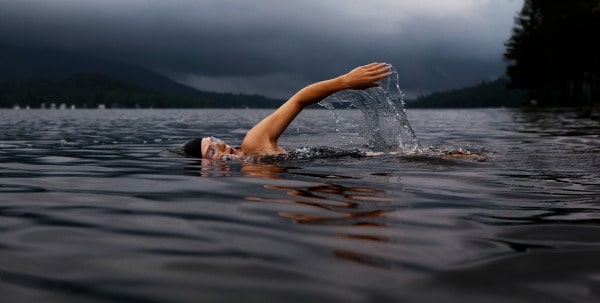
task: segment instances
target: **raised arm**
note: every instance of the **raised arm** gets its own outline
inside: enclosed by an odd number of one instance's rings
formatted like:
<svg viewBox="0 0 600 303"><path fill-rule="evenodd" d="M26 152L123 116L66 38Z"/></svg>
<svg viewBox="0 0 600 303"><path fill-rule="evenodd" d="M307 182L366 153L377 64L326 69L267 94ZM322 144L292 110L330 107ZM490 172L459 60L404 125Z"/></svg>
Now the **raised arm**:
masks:
<svg viewBox="0 0 600 303"><path fill-rule="evenodd" d="M286 153L277 144L278 139L295 117L307 106L317 103L333 93L346 89L355 89L360 90L377 86L376 82L386 77L391 73L388 65L384 63L372 63L367 65L358 67L347 73L338 77L312 84L300 90L281 106L273 113L265 118L251 129L247 134L242 144L241 149L244 153L255 154L271 154Z"/></svg>

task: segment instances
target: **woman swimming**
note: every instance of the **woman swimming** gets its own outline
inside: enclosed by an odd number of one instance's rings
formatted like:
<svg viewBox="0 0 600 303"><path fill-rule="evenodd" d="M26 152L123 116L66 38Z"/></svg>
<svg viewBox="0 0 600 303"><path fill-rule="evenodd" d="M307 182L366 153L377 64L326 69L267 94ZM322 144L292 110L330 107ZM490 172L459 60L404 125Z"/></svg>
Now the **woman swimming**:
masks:
<svg viewBox="0 0 600 303"><path fill-rule="evenodd" d="M278 139L292 121L305 107L317 103L332 94L342 90L349 89L361 90L378 86L377 81L381 80L390 75L390 66L385 63L373 63L358 67L347 73L335 78L311 84L300 90L270 115L265 118L248 131L239 149L233 148L222 141L212 136L191 140L184 145L184 152L189 156L199 157L207 159L220 160L231 156L252 155L267 155L286 154L285 150L278 146Z"/></svg>

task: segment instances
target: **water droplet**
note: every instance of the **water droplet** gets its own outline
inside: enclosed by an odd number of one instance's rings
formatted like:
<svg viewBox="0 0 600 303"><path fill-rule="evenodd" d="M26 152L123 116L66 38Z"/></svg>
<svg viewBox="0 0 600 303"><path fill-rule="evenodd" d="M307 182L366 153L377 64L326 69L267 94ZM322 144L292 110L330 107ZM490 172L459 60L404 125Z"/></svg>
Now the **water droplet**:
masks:
<svg viewBox="0 0 600 303"><path fill-rule="evenodd" d="M347 90L336 93L318 103L320 105L330 110L335 119L337 125L341 122L335 111L333 104L344 104L344 106L359 109L364 117L362 123L353 123L354 127L358 128L358 133L363 136L368 145L377 150L392 150L413 151L419 148L419 142L409 123L404 106L404 94L400 89L398 74L396 70L390 65L392 74L387 78L379 82L381 86L361 91L355 90ZM335 129L339 132L339 128Z"/></svg>

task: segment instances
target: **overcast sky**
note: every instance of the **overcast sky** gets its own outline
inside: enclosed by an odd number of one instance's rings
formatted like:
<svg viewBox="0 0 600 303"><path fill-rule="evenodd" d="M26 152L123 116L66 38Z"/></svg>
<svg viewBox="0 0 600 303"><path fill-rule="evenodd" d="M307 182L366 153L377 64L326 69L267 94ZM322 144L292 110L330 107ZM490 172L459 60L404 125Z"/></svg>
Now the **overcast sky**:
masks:
<svg viewBox="0 0 600 303"><path fill-rule="evenodd" d="M79 52L141 65L203 90L265 94L272 97L285 98L306 84L338 75L360 65L372 62L390 62L399 71L402 87L409 97L422 93L474 84L483 80L492 80L504 73L503 44L509 38L514 17L523 5L522 0L189 0L0 0L0 42L21 46L39 46Z"/></svg>

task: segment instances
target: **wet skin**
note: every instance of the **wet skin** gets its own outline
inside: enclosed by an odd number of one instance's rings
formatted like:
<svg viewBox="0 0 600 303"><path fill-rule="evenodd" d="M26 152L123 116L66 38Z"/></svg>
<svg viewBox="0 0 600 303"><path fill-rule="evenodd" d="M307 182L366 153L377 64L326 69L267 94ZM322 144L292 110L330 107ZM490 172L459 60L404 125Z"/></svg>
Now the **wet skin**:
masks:
<svg viewBox="0 0 600 303"><path fill-rule="evenodd" d="M211 136L212 137L204 137L201 142L201 150L203 158L216 160L220 160L226 155L241 155L242 153L238 150L226 144L219 139L215 138Z"/></svg>

